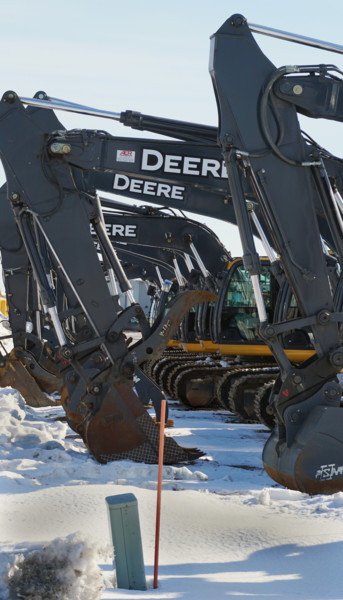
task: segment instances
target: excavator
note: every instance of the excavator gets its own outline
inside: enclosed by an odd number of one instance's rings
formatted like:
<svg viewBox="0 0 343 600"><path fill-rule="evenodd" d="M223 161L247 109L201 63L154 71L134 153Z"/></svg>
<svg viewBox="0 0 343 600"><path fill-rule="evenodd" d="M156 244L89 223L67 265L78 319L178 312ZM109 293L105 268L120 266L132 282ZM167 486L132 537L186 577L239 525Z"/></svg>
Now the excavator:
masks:
<svg viewBox="0 0 343 600"><path fill-rule="evenodd" d="M329 154L324 148L307 144L300 130L297 113L342 121L341 99L341 71L333 65L295 66L276 68L263 54L253 38L252 29L242 15L232 15L212 38L210 67L219 113L218 141L223 151L231 194L244 252L244 265L251 277L260 323L260 334L269 346L280 368L280 373L274 385L270 404L275 415L276 425L264 449L263 458L265 469L274 480L287 487L309 493L332 493L343 489L341 414L341 387L337 378L343 363L341 332L341 279L334 288L331 283L323 249L322 231L317 218L318 203L329 228L334 250L340 264L342 260L342 205L338 177L333 179L325 161ZM248 212L245 191L247 180L263 214L263 221L271 236L301 315L289 321L270 324L259 279L260 263L255 247ZM311 331L315 354L296 368L288 358L280 340L283 334L306 326ZM331 49L342 52L342 48L326 45ZM303 44L307 39L297 39Z"/></svg>
<svg viewBox="0 0 343 600"><path fill-rule="evenodd" d="M256 393L251 393L252 384L256 389L258 381L276 379L277 366L267 345L263 344L257 333L256 307L249 276L244 270L241 259L233 260L214 234L206 227L187 218L167 215L160 209L140 208L134 207L135 216L130 212L103 212L110 239L120 258L122 250L135 262L138 258L146 261L146 275L141 274L145 279L150 271L149 266L164 258L174 270L174 289L183 286L187 279L195 280L189 253L190 239L197 259L198 276L203 275L203 285L215 290L220 302L203 303L191 309L184 318L176 335L168 343L168 350L158 359L152 359L143 365L143 369L167 395L191 408L228 408L242 420L270 422L268 414L262 417L263 407L255 402ZM273 322L280 287L270 272L270 260L260 257L262 267L264 292L268 299L270 317ZM303 360L314 352L306 337L298 332L287 338L287 354L293 362ZM167 291L155 296L152 311L157 315L164 310L164 302L172 292L168 286ZM244 377L244 387L237 392L239 373ZM239 316L245 313L244 320L253 322L253 329L248 328ZM181 273L183 258L188 267L188 272ZM235 381L236 392L231 394L231 385ZM282 293L282 306L285 311L285 294ZM205 265L199 255L206 256ZM209 281L209 273L213 274Z"/></svg>
<svg viewBox="0 0 343 600"><path fill-rule="evenodd" d="M31 345L29 356L25 356L19 342L19 349L20 350L16 349L16 356L29 365L30 371L31 374L35 373L36 377L38 376L41 382L43 378L47 376L50 380L50 375L49 373L51 364L42 364L42 357L41 348L39 344L38 345L39 353L35 352L36 356L33 357L34 352L33 349L34 345ZM204 165L202 172L207 176L209 171L215 175L217 175L219 170L219 164L220 164L218 159L205 158L201 159ZM18 269L14 272L12 268L5 270L6 275L8 278L8 283L12 282L11 283L12 288L13 288L14 283L19 281L20 274L20 270ZM222 250L218 252L217 247L215 255L218 257L218 264L210 265L211 271L216 272L220 267L219 261L226 260L225 255L225 249L221 246ZM23 310L19 311L17 306L13 309L22 315L21 322L18 328L14 318L11 319L11 323L14 323L14 332L18 329L21 331L23 330L23 319L25 322L25 311ZM192 252L195 253L195 257L198 261L199 258L193 244L191 237L192 233L189 233L189 229L190 225L188 225L188 241L184 243L184 249L185 251L188 247L192 247ZM18 294L13 293L13 289L9 289L8 292L8 296L11 300L11 306L13 302L12 298L15 296L22 298L26 296L23 290L20 290ZM25 285L26 277L25 266L22 270L23 287ZM200 264L200 269L202 267L204 279L209 278L209 273L205 271L204 267ZM197 193L198 193L199 184L196 180L195 187L190 190ZM210 238L208 238L206 244L207 250L211 250L211 246L209 246ZM127 224L126 230L129 234L132 230L131 226ZM49 359L49 363L51 362L52 349L50 347ZM47 368L47 371L44 373L40 367L43 366ZM7 224L4 220L3 226L7 231ZM58 123L54 123L55 127L62 128ZM108 225L110 228L113 235L113 229L115 225L112 226ZM100 186L106 189L106 181L104 186L103 182ZM193 186L194 179L194 175L192 172L192 182ZM173 185L173 190L176 190L177 186ZM12 365L12 363L8 361L7 365ZM30 395L37 396L37 392ZM123 141L120 139L120 143L122 146ZM170 237L169 244L173 241ZM113 208L113 202L109 205ZM218 240L214 243L218 246ZM136 140L136 146L138 146L138 142ZM106 218L111 218L108 214ZM202 227L203 231L205 231L205 227ZM144 153L144 149L143 147L142 153ZM200 191L202 195L202 191L200 187ZM106 201L102 202L106 205ZM6 268L6 260L4 265ZM153 151L149 150L150 154ZM86 331L89 328L85 327ZM140 145L142 148L142 141ZM31 343L32 341L32 334L31 336ZM40 357L38 359L37 353ZM123 162L121 158L120 162ZM14 274L17 277L13 277ZM188 149L186 147L186 152ZM211 253L209 256L213 255ZM70 296L70 290L69 293Z"/></svg>
<svg viewBox="0 0 343 600"><path fill-rule="evenodd" d="M183 319L175 338L168 343L169 349L182 348L181 352L166 351L160 359L152 359L143 366L148 374L167 395L192 408L207 407L228 408L244 421L261 421L269 426L275 424L272 415L267 414L265 382L270 390L272 381L276 378L278 369L269 348L259 336L256 304L249 275L245 269L241 258L233 259L213 233L206 227L183 217L171 216L160 210L144 207L129 209L124 212L120 203L121 212L103 213L111 241L120 255L120 247L135 260L134 256L145 259L147 267L163 257L159 252L161 248L169 254L170 267L174 267L177 285L182 286L192 271L192 264L183 276L180 272L181 261L177 262L176 255L185 258L189 249L189 240L193 239L199 269L204 276L202 285L208 284L208 272L215 273L209 285L218 294L218 302L204 303L192 308ZM270 322L292 318L298 313L296 303L285 278L273 276L269 259L260 257L261 265L260 279ZM284 345L287 355L294 364L301 362L315 353L308 332L295 330L284 336ZM327 253L326 258L333 287L337 284L336 260ZM164 308L160 298L154 305L157 314ZM206 268L199 256L206 256ZM169 289L164 298L170 294Z"/></svg>
<svg viewBox="0 0 343 600"><path fill-rule="evenodd" d="M183 319L175 339L170 340L168 347L183 349L177 352L165 352L160 359L151 360L143 365L143 371L136 375L136 382L148 376L147 384L151 379L169 396L193 408L211 407L228 408L244 421L262 421L268 426L274 422L265 410L260 393L255 390L259 383L275 379L277 370L269 349L258 337L252 341L252 329L247 329L241 320L237 322L237 317L244 312L250 313L244 318L250 320L250 314L256 310L248 274L243 270L242 259L233 259L209 228L184 217L178 217L162 210L149 207L131 207L115 201L103 214L108 235L119 256L129 257L135 263L140 262L141 270L135 275L151 281L156 274L161 278L160 270L170 266L169 277L174 276L176 281L174 285L184 286L187 280L196 281L201 275L203 279L201 287L213 288L219 296L219 312L213 302L209 305L205 303L191 309ZM277 282L270 273L270 262L262 257L264 294L269 295L269 310L272 321L275 307ZM286 351L293 360L303 360L309 353L308 349L303 349L288 340L288 349L291 344L294 349ZM156 314L164 309L164 302L170 295L169 285L164 293L155 300ZM148 396L152 396L157 415L160 407L156 403L156 391L153 387ZM138 266L125 262L126 275ZM199 271L194 270L189 253L190 251ZM206 255L206 268L199 254ZM186 266L186 272L181 273L182 261Z"/></svg>
<svg viewBox="0 0 343 600"><path fill-rule="evenodd" d="M343 235L340 196L325 167L324 150L307 146L301 133L297 114L341 120L342 73L334 65L289 66L276 68L262 53L253 36L251 27L242 15L237 14L229 18L211 39L210 69L219 115L218 142L222 149L243 248L244 264L251 277L259 316L261 335L271 349L280 368L280 373L274 385L270 402L277 423L264 447L263 460L265 470L275 481L289 488L309 493L331 493L343 489L343 439L340 424L342 417L341 399L342 391L337 377L343 363L341 324L343 317L337 296L340 284L331 288L315 207L319 200L331 233L335 251L341 265ZM248 181L257 198L297 303L300 313L299 318L270 324L259 280L260 265L252 234L242 182L243 178ZM280 341L280 335L294 327L308 327L312 334L315 354L296 368L287 357Z"/></svg>
<svg viewBox="0 0 343 600"><path fill-rule="evenodd" d="M7 195L29 259L43 304L58 337L60 355L65 367L65 394L79 419L86 445L102 460L116 458L116 450L102 448L106 426L111 440L120 433L120 451L133 451L148 443L136 426L146 418L136 408L130 383L134 366L163 349L180 314L180 301L186 311L197 302L215 299L202 295L210 292L189 290L170 307L155 332L144 327L143 343L129 351L122 333L136 306L122 314L107 289L88 229L91 221L106 256L108 273L112 270L130 297L130 289L108 240L95 190L109 184L116 193L132 192L141 198L165 199L169 207L182 203L183 209L218 217L238 224L242 242L244 269L249 273L255 297L261 337L270 348L280 370L272 391L270 405L276 424L262 454L266 471L278 484L310 494L335 492L343 490L341 415L341 388L337 376L343 365L341 330L341 277L333 287L322 240L331 247L340 265L342 260L341 161L302 134L296 114L341 120L341 72L334 65L275 67L262 53L252 34L258 28L249 25L243 15L232 15L211 40L210 70L219 112L219 129L183 126L184 137L178 132L172 134L185 142L170 142L164 155L156 143L119 140L99 131L64 131L38 125L23 105L83 112L86 108L61 101L20 98L12 91L4 93L0 105L0 152L7 179ZM299 318L270 323L260 280L260 261L255 247L247 202L252 200L258 210L266 237L271 240L299 309ZM42 258L45 254L37 245L41 237L47 245L50 262L73 302L76 298L92 330L86 339L70 347L65 337ZM305 328L310 331L315 354L309 359L294 367L283 346L284 334ZM131 177L136 161L144 171L144 178ZM128 431L115 427L114 421L129 424ZM75 223L79 223L79 246L75 244ZM218 150L226 165L223 172L218 157ZM112 409L120 406L119 416ZM188 139L194 137L191 149Z"/></svg>
<svg viewBox="0 0 343 600"><path fill-rule="evenodd" d="M104 208L103 213L108 234L112 244L117 251L127 248L137 256L154 248L155 258L170 263L182 286L182 276L189 280L196 280L202 277L204 287L211 289L216 289L215 280L219 277L231 258L231 255L213 232L205 225L186 217L169 214L161 209L141 207L130 207L126 206L126 210L109 211ZM167 252L158 254L159 248ZM169 257L165 258L168 251Z"/></svg>
<svg viewBox="0 0 343 600"><path fill-rule="evenodd" d="M214 310L205 303L191 309L183 319L176 339L170 340L168 346L184 349L181 353L167 353L158 359L149 362L148 374L167 394L191 407L215 406L218 399L220 407L229 408L243 420L254 420L255 414L254 402L248 392L249 407L248 411L246 394L241 397L234 393L228 402L228 381L233 382L233 375L237 376L239 369L237 361L232 364L231 374L219 364L222 356L242 355L246 357L241 365L249 393L251 385L247 370L252 359L254 385L257 367L263 368L262 380L266 377L267 366L274 370L273 363L259 364L260 356L271 354L267 346L251 342L242 328L232 327L231 340L226 340L226 334L222 330L227 319L227 300L232 294L231 287L236 289L229 303L231 320L239 312L257 309L251 301L253 294L243 290L249 283L241 283L250 278L242 270L242 260L230 261L231 257L215 235L205 226L184 217L179 217L151 207L129 207L125 204L112 201L111 208L103 211L106 229L119 257L134 258L136 273L132 271L133 263L124 262L128 278L138 276L147 279L147 274L161 277L160 269L169 268L169 278L174 276L181 287L183 279L203 277L203 286L216 289L220 299L220 311ZM22 361L29 366L29 373L39 378L40 385L48 378L49 388L57 388L55 379L38 367L41 359L33 363L32 352L27 356L17 350L21 362L17 363L17 388L21 382L18 373ZM33 389L30 395L36 401L42 397L41 390L26 376L23 393L27 398L29 390ZM152 255L147 256L148 248L153 250L153 262L158 272L152 273ZM237 299L242 292L247 296L240 304ZM206 268L197 249L201 250L200 254L206 255ZM183 276L180 271L185 260L187 268ZM269 274L265 279L265 291L271 280ZM194 270L188 251L199 270ZM264 259L265 269L269 272L269 262ZM163 308L159 297L157 312ZM7 376L9 366L13 368L13 362L7 361ZM137 264L140 260L141 270L137 273ZM274 310L274 299L269 308ZM296 358L300 360L301 349ZM169 293L161 295L166 299Z"/></svg>
<svg viewBox="0 0 343 600"><path fill-rule="evenodd" d="M21 147L19 163L11 152L2 155L7 181L7 189L3 197L10 210L3 213L1 241L10 318L16 355L30 359L30 366L41 368L44 360L45 372L63 379L62 401L65 406L68 422L81 436L94 457L101 462L123 458L155 463L158 455L159 431L133 390L133 374L143 360L153 352L160 352L178 324L178 320L192 305L214 295L202 290L189 290L178 295L168 307L168 314L150 329L141 308L134 300L129 282L107 237L99 199L88 191L82 179L80 191L70 170L66 165L62 167L62 189L53 163L46 172L39 158L32 172L27 156L33 148L29 144L25 149ZM90 233L90 224L95 229L104 258L108 278L116 277L122 291L129 298L130 306L124 310L119 306L115 294L110 291ZM23 126L34 144L40 145L44 138L44 131L24 108L21 113ZM181 448L171 439L166 439L167 462L184 461L194 456L193 451ZM141 323L142 338L138 343L128 347L123 331L133 316ZM37 318L35 325L38 336L26 331L26 300L28 291L38 302L34 314ZM8 147L6 138L12 126L5 116L4 145ZM53 122L52 128L56 126L56 119L51 111L44 111ZM59 303L62 291L67 302L63 308ZM45 318L43 332L40 318L43 311ZM12 104L4 99L3 108ZM32 281L28 289L27 282L29 275ZM12 184L17 191L9 192ZM51 365L57 372L51 374ZM7 197L13 198L8 205ZM47 366L52 354L53 360Z"/></svg>

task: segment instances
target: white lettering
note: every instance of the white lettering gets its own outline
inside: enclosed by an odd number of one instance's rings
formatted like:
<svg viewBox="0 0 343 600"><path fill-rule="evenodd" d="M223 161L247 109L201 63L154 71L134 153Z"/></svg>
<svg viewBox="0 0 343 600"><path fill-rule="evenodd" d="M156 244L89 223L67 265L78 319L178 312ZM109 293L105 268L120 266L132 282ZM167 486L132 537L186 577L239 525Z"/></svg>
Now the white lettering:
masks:
<svg viewBox="0 0 343 600"><path fill-rule="evenodd" d="M200 158L190 157L186 157L188 156L184 157L184 164L183 173L188 175L199 175L199 170L197 166L201 159Z"/></svg>
<svg viewBox="0 0 343 600"><path fill-rule="evenodd" d="M335 477L343 475L343 465L339 466L338 467L335 463L327 465L323 465L318 469L316 473L315 478L320 480L321 481L331 480Z"/></svg>
<svg viewBox="0 0 343 600"><path fill-rule="evenodd" d="M112 235L114 236L118 235L123 236L124 234L124 226L122 225L117 224L113 224L112 227Z"/></svg>
<svg viewBox="0 0 343 600"><path fill-rule="evenodd" d="M136 232L137 226L135 225L130 225L112 224L112 228L110 232L108 233L113 237L117 236L126 237L136 237Z"/></svg>
<svg viewBox="0 0 343 600"><path fill-rule="evenodd" d="M204 158L188 156L170 155L168 154L164 155L159 151L152 149L142 149L142 161L141 170L155 171L163 168L163 172L206 177L211 176L217 178L227 179L227 174L224 161L213 158ZM146 193L153 193L150 190Z"/></svg>
<svg viewBox="0 0 343 600"><path fill-rule="evenodd" d="M136 237L136 232L137 226L135 225L126 225L125 228L125 236L130 237Z"/></svg>
<svg viewBox="0 0 343 600"><path fill-rule="evenodd" d="M144 194L152 195L156 195L156 188L157 184L154 182L150 182L146 181L144 184L143 191Z"/></svg>
<svg viewBox="0 0 343 600"><path fill-rule="evenodd" d="M182 160L182 156L166 155L165 158L165 165L164 170L165 172L176 173L181 173L181 169L178 165L178 163Z"/></svg>
<svg viewBox="0 0 343 600"><path fill-rule="evenodd" d="M113 185L113 189L115 189L124 190L128 188L130 183L129 177L128 177L124 175L116 174L114 180Z"/></svg>
<svg viewBox="0 0 343 600"><path fill-rule="evenodd" d="M202 176L207 177L209 172L210 173L215 177L219 177L220 176L218 172L220 168L220 163L218 160L214 159L209 159L205 158L203 160L201 174Z"/></svg>
<svg viewBox="0 0 343 600"><path fill-rule="evenodd" d="M169 195L171 187L170 185L166 184L159 183L157 187L157 191L156 195L159 196L163 196L167 198L170 198L170 195Z"/></svg>
<svg viewBox="0 0 343 600"><path fill-rule="evenodd" d="M157 170L162 167L163 163L163 158L162 154L158 151L150 149L143 149L142 154L142 161L141 168L144 170ZM156 159L155 163L153 164L148 164L152 162L148 160L151 156L152 157Z"/></svg>
<svg viewBox="0 0 343 600"><path fill-rule="evenodd" d="M128 194L143 194L160 197L169 198L177 200L184 200L185 187L161 183L145 181L141 179L131 178L125 175L120 175L116 174L114 179L113 188L122 191L128 189ZM110 233L106 224L106 228ZM126 235L132 235L131 233Z"/></svg>
<svg viewBox="0 0 343 600"><path fill-rule="evenodd" d="M130 191L136 193L142 193L142 190L143 180L135 179L131 179L130 187Z"/></svg>
<svg viewBox="0 0 343 600"><path fill-rule="evenodd" d="M171 197L173 199L179 200L183 200L183 193L185 188L180 186L172 186Z"/></svg>

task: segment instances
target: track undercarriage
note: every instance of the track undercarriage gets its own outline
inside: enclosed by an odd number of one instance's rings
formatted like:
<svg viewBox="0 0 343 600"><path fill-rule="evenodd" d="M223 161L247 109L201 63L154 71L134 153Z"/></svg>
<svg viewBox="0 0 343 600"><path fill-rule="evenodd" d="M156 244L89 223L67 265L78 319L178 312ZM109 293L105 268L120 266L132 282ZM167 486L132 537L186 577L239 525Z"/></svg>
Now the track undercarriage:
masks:
<svg viewBox="0 0 343 600"><path fill-rule="evenodd" d="M145 363L144 369L166 395L177 401L184 406L193 409L230 410L241 422L261 422L271 429L274 424L273 416L268 413L268 400L272 385L280 371L273 361L261 356L261 360L224 356L220 354L190 353L181 350L167 349L159 359Z"/></svg>

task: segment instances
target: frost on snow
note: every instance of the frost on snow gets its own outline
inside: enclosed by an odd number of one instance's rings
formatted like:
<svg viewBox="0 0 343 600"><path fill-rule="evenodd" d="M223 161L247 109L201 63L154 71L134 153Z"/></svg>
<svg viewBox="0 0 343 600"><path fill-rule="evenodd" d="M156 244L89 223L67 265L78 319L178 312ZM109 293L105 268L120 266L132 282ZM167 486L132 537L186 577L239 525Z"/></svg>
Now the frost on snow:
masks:
<svg viewBox="0 0 343 600"><path fill-rule="evenodd" d="M48 544L24 554L18 555L9 569L7 576L7 581L9 588L15 597L31 600L98 600L104 587L102 572L97 563L99 556L99 549L90 545L76 534L63 539L57 538Z"/></svg>

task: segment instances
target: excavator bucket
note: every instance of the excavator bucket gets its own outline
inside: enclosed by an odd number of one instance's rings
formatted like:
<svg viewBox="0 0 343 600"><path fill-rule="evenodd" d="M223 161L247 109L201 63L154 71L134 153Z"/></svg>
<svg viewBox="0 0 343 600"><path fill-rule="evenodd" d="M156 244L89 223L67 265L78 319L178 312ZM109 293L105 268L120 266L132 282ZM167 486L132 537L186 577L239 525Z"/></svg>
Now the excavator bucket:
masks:
<svg viewBox="0 0 343 600"><path fill-rule="evenodd" d="M159 439L160 435L159 428L144 408L131 387L125 383L118 383L112 385L99 413L89 418L86 424L84 442L99 462L106 462L121 459L128 459L138 462L144 462L148 464L154 464L158 463ZM171 437L166 437L164 449L164 464L172 464L189 461L202 454L194 449L181 448ZM116 439L115 451L113 451L113 439Z"/></svg>
<svg viewBox="0 0 343 600"><path fill-rule="evenodd" d="M43 392L34 378L25 367L23 363L17 358L13 349L10 354L5 358L2 358L0 364L0 381L1 387L11 387L19 391L28 405L34 407L41 407L53 405L52 403L44 392Z"/></svg>
<svg viewBox="0 0 343 600"><path fill-rule="evenodd" d="M63 389L61 398L69 425L81 436L87 448L100 463L106 463L110 461L127 459L148 464L154 464L158 462L159 437L159 428L145 409L141 401L134 392L132 384L122 381L103 386L101 394L93 397L91 403L88 397L80 402L80 398L76 390L77 403L75 407L75 396L70 400L67 386ZM164 448L164 464L176 464L182 462L188 462L201 456L202 452L195 448L181 448L171 437L166 437ZM84 388L81 381L79 391L81 395ZM76 378L74 372L71 377Z"/></svg>
<svg viewBox="0 0 343 600"><path fill-rule="evenodd" d="M97 370L97 364L101 364L101 355L93 354L83 366L87 372L93 373L92 385L87 385L77 372L72 370L65 377L66 384L62 390L61 401L65 410L68 423L82 438L86 446L99 462L104 463L115 460L125 459L152 464L158 463L159 428L145 409L141 399L134 393L132 381L110 367L102 371ZM214 294L204 290L191 290L173 300L164 318L149 338L135 345L133 351L136 360L153 350L156 354L161 351L175 331L184 315L195 303L217 298ZM172 464L192 461L203 454L200 450L192 448L188 449L180 447L172 438L166 437L164 449L164 464Z"/></svg>
<svg viewBox="0 0 343 600"><path fill-rule="evenodd" d="M302 425L297 431L291 444L287 445L286 441L281 443L276 428L264 447L263 456L264 467L269 476L282 485L311 495L320 494L330 494L343 491L343 448L342 407L317 406L309 412ZM294 412L294 407L287 410Z"/></svg>

